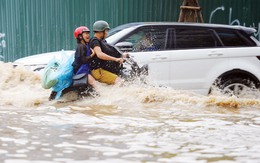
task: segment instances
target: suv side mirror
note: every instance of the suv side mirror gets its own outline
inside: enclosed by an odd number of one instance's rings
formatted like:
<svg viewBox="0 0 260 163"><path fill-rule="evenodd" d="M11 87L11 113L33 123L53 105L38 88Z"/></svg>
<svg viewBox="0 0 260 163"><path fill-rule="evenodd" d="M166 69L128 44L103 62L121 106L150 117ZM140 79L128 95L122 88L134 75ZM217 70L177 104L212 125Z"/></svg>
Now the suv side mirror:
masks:
<svg viewBox="0 0 260 163"><path fill-rule="evenodd" d="M115 46L119 48L122 52L132 52L133 48L133 44L130 42L120 42L115 45Z"/></svg>

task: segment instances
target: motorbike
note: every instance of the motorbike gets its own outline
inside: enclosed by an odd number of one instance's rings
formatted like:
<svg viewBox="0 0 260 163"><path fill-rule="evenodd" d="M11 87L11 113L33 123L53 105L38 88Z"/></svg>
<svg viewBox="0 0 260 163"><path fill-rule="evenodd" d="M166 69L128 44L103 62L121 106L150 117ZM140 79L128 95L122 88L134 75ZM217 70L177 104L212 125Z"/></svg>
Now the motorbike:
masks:
<svg viewBox="0 0 260 163"><path fill-rule="evenodd" d="M62 97L66 95L66 94L73 93L78 97L75 98L79 99L89 96L98 96L97 92L95 90L91 85L87 84L87 75L85 74L81 74L73 76L72 80L72 84L69 87L62 90L60 97ZM147 76L148 74L148 65L144 65L140 67L136 61L131 57L129 57L124 59L124 63L120 66L119 71L117 71L117 75L121 78L128 82L132 81L139 77ZM52 91L49 97L49 99L50 101L55 99L58 92Z"/></svg>

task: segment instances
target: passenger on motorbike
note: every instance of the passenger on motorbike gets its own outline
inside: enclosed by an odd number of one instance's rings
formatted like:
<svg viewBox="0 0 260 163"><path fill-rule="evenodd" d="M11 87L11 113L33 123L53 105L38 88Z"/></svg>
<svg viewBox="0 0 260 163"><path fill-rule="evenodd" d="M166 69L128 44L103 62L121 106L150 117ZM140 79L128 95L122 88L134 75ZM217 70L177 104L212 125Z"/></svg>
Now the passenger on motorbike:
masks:
<svg viewBox="0 0 260 163"><path fill-rule="evenodd" d="M74 36L77 41L77 48L75 54L75 58L73 64L72 64L74 72L74 75L85 74L87 75L87 79L86 84L89 84L95 88L96 87L95 82L96 84L96 80L91 76L90 67L89 63L92 57L93 58L95 56L95 52L90 48L88 44L90 39L90 34L89 36L90 30L85 26L81 26L77 28L76 28L74 32Z"/></svg>
<svg viewBox="0 0 260 163"><path fill-rule="evenodd" d="M113 46L108 44L105 40L105 39L108 35L108 31L110 28L107 22L102 20L98 20L100 21L97 21L93 24L94 36L90 41L89 45L94 51L96 55L92 58L92 60L90 64L91 68L91 73L96 80L103 83L110 84L120 84L124 81L118 75L121 66L124 61L123 57L127 57L128 54L122 54Z"/></svg>

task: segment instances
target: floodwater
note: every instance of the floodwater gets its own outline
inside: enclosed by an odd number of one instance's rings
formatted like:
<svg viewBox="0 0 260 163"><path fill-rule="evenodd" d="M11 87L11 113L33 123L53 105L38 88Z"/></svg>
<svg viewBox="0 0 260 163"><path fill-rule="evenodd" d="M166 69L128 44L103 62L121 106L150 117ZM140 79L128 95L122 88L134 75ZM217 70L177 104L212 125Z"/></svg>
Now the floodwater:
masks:
<svg viewBox="0 0 260 163"><path fill-rule="evenodd" d="M48 97L50 90L41 89L40 76L36 73L27 71L20 67L13 69L11 64L0 63L0 149L0 162L7 163L54 163L117 162L172 162L181 163L194 162L198 163L213 162L221 162L230 163L234 162L249 163L260 162L260 100L256 98L244 98L226 97L222 95L208 96L203 96L190 92L178 91L167 88L159 88L135 83L126 87L107 86L101 85L100 96L95 98L89 97L82 100L73 102L55 101L49 102Z"/></svg>

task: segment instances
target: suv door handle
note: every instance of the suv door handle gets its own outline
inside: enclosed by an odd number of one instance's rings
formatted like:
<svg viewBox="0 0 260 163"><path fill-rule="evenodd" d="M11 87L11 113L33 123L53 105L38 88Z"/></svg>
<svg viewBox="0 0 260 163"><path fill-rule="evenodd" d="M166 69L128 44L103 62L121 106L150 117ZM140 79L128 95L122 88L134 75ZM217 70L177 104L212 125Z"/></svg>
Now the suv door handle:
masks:
<svg viewBox="0 0 260 163"><path fill-rule="evenodd" d="M151 58L154 60L163 60L168 58L169 57L159 55L155 55L155 56Z"/></svg>
<svg viewBox="0 0 260 163"><path fill-rule="evenodd" d="M167 59L167 57L159 56L157 57L152 57L153 60L157 60L161 59L162 60Z"/></svg>
<svg viewBox="0 0 260 163"><path fill-rule="evenodd" d="M218 56L222 56L224 54L222 53L217 53L213 52L208 54L209 57Z"/></svg>

